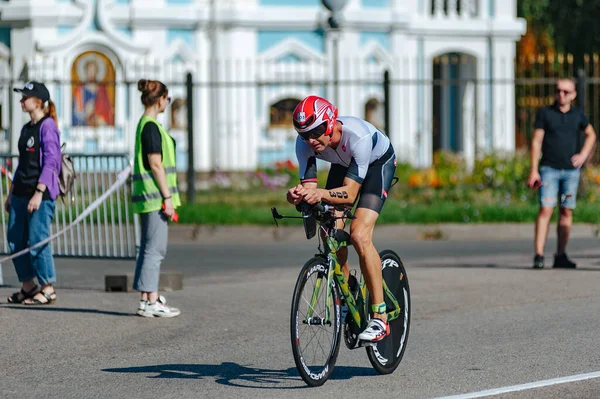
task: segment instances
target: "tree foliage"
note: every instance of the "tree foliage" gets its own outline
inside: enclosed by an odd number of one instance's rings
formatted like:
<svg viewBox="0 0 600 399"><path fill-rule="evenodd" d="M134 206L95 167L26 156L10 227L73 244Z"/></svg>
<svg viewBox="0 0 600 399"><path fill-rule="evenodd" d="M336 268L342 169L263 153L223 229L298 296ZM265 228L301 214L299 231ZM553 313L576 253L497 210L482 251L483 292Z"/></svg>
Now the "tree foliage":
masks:
<svg viewBox="0 0 600 399"><path fill-rule="evenodd" d="M534 49L540 54L552 49L557 52L573 54L575 63L581 65L584 54L588 54L600 52L600 25L597 20L600 15L600 0L517 0L517 15L526 19L528 24L528 35L525 35L525 47L522 42L519 47L520 52L525 50L530 51ZM535 46L530 43L533 39Z"/></svg>

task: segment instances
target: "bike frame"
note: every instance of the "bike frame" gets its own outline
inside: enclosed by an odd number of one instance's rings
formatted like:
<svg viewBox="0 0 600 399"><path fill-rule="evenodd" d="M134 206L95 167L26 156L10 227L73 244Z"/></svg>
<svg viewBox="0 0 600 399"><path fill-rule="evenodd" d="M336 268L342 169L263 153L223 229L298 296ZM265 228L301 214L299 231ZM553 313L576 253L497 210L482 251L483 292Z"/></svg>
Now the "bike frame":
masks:
<svg viewBox="0 0 600 399"><path fill-rule="evenodd" d="M357 300L351 295L348 282L345 277L337 257L337 253L341 248L349 246L347 241L339 241L332 235L328 233L331 231L326 231L326 239L325 237L326 251L322 254L327 257L328 264L326 294L326 303L324 324L330 321L330 309L332 298L333 279L335 278L348 307L350 313L357 326L364 327L366 324L366 318L363 311L358 310L363 309L366 301L366 284L362 276L359 285L359 296ZM395 297L388 288L384 279L383 286L384 294L394 306L393 310L387 313L389 321L396 319L401 313L400 305ZM321 278L315 284L314 290L309 308L307 312L307 321L312 318L313 310L316 306L321 290Z"/></svg>

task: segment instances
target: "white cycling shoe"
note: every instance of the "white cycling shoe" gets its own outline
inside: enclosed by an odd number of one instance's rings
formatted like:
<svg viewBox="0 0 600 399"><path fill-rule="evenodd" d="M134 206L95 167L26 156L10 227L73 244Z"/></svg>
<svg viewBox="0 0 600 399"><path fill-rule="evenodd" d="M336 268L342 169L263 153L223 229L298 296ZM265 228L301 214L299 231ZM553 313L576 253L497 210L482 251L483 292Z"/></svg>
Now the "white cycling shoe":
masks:
<svg viewBox="0 0 600 399"><path fill-rule="evenodd" d="M378 318L372 318L366 328L362 333L358 335L358 339L362 341L377 342L381 340L390 334L390 330L389 323L385 322Z"/></svg>

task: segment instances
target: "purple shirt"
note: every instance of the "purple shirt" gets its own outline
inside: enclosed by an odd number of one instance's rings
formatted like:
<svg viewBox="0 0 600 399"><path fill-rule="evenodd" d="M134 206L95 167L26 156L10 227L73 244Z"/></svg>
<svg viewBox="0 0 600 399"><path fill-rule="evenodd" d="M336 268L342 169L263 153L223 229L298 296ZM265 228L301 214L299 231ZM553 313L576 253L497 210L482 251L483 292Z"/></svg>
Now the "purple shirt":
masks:
<svg viewBox="0 0 600 399"><path fill-rule="evenodd" d="M57 126L55 122L52 118L46 118L40 127L40 141L41 145L40 158L40 162L42 169L38 182L46 185L51 199L54 200L59 196L59 187L58 176L60 172L62 161L60 146L60 134Z"/></svg>

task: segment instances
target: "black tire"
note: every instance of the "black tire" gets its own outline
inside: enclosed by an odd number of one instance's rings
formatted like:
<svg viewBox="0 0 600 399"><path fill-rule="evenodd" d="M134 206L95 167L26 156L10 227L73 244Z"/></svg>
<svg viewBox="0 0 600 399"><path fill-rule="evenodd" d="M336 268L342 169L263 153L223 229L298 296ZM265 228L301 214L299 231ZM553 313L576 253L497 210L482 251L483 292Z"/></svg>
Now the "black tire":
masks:
<svg viewBox="0 0 600 399"><path fill-rule="evenodd" d="M401 309L401 313L398 317L390 322L390 334L385 338L372 347L365 347L370 361L375 370L380 374L389 374L395 371L402 359L406 348L410 326L410 316L411 310L410 291L409 284L405 268L400 258L394 251L389 250L385 250L379 253L382 263L382 275L390 291L397 299ZM386 299L386 304L388 308L393 307L393 304ZM367 302L369 311L371 307L370 296Z"/></svg>
<svg viewBox="0 0 600 399"><path fill-rule="evenodd" d="M328 266L327 260L322 257L314 257L305 264L300 273L294 291L291 310L290 326L292 351L297 369L303 380L310 386L320 386L325 383L334 369L340 346L341 332L341 304L339 290L336 283L332 281L333 286L332 295L332 305L330 311L331 325L311 325L305 322L306 316L317 279L322 279L319 295L314 311L313 316L323 316L325 311L325 301Z"/></svg>

